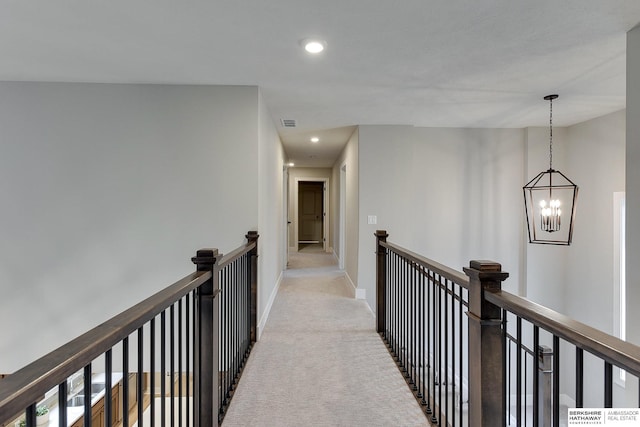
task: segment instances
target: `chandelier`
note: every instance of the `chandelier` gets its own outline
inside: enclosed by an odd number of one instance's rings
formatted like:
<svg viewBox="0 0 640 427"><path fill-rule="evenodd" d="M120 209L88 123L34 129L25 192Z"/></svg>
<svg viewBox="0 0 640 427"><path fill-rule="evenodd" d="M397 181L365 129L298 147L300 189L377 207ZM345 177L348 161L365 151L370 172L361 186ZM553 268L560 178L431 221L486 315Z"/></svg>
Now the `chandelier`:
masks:
<svg viewBox="0 0 640 427"><path fill-rule="evenodd" d="M529 239L529 243L563 245L570 245L572 239L575 210L578 188L574 183L561 172L553 169L553 151L552 106L553 100L557 99L559 95L548 95L543 98L549 101L550 108L549 131L549 169L538 174L523 187Z"/></svg>

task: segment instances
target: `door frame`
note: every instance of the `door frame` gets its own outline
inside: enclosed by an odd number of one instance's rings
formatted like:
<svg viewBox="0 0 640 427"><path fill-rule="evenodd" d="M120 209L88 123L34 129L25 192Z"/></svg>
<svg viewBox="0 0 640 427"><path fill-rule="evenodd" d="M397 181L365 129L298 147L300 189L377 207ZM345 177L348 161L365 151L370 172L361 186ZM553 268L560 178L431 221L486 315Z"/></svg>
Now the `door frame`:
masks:
<svg viewBox="0 0 640 427"><path fill-rule="evenodd" d="M289 216L289 170L288 166L283 166L283 214L284 219L283 230L284 235L283 236L283 270L286 270L288 266L289 256L289 235L290 231L289 228L291 224Z"/></svg>
<svg viewBox="0 0 640 427"><path fill-rule="evenodd" d="M328 200L329 200L328 194L329 190L329 178L309 177L296 177L294 181L294 190L293 194L294 198L293 203L293 214L294 220L293 224L294 238L294 248L297 253L299 249L298 240L299 242L299 216L298 210L299 183L300 181L311 182L323 182L323 249L326 253L328 242L328 233L327 235L329 219L327 213L329 210Z"/></svg>
<svg viewBox="0 0 640 427"><path fill-rule="evenodd" d="M346 170L346 163L341 165L339 172L340 181L339 194L339 245L339 268L343 270L345 269L346 251L346 177L347 179Z"/></svg>

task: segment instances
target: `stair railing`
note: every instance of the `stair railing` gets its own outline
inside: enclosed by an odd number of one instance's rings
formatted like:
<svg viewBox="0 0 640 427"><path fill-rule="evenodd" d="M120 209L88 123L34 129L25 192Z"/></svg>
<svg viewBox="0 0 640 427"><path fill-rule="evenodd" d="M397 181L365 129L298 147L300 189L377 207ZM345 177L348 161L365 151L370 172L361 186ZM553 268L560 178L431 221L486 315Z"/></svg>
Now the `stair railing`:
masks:
<svg viewBox="0 0 640 427"><path fill-rule="evenodd" d="M502 282L508 277L499 264L491 261L471 261L464 274L387 241L388 233L380 229L376 234L377 273L376 284L377 291L376 314L377 329L430 423L451 426L502 426L511 425L560 426L561 400L567 409L588 407L595 408L628 408L628 395L614 402L614 369L626 371L628 384L637 385L640 374L640 347L624 341L526 299L502 290ZM638 400L631 406L640 408L640 387L635 395ZM572 353L571 357L561 357L561 349ZM593 371L601 370L600 379L594 379Z"/></svg>
<svg viewBox="0 0 640 427"><path fill-rule="evenodd" d="M192 260L196 265L196 271L12 374L0 380L0 425L36 427L36 408L45 401L57 419L57 425L111 426L116 425L160 425L206 427L217 426L222 420L256 338L257 280L257 231L247 233L247 243L224 257L217 249L200 249Z"/></svg>

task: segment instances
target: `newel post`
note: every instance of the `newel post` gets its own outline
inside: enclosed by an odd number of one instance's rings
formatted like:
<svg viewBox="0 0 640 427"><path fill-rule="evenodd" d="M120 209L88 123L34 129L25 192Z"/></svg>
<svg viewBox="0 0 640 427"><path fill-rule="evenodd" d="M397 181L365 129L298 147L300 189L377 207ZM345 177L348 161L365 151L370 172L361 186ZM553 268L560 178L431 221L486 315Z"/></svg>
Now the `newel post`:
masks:
<svg viewBox="0 0 640 427"><path fill-rule="evenodd" d="M386 230L377 230L375 234L376 238L376 252L377 256L376 269L376 313L377 333L385 333L386 325L386 260L387 249L380 244L387 241L386 240L389 235Z"/></svg>
<svg viewBox="0 0 640 427"><path fill-rule="evenodd" d="M215 249L200 249L192 260L197 267L197 271L208 271L212 272L212 277L197 289L195 307L197 320L195 326L196 344L194 367L194 400L195 427L207 427L218 426L218 390L219 386L218 359L218 329L219 307L214 298L220 293L217 264L222 255Z"/></svg>
<svg viewBox="0 0 640 427"><path fill-rule="evenodd" d="M502 282L508 277L508 273L502 272L500 264L492 261L470 261L469 268L463 268L469 279L468 338L469 384L469 426L506 426L506 414L503 364L505 360L505 354L504 339L502 331L502 316L500 307L494 305L485 300L485 291L500 290Z"/></svg>
<svg viewBox="0 0 640 427"><path fill-rule="evenodd" d="M249 334L251 344L255 343L257 339L257 295L258 273L258 248L257 244L259 236L257 231L249 231L245 237L246 237L249 244L255 242L256 246L249 252L249 266L250 270L249 274L250 298L249 306L250 320L250 329Z"/></svg>

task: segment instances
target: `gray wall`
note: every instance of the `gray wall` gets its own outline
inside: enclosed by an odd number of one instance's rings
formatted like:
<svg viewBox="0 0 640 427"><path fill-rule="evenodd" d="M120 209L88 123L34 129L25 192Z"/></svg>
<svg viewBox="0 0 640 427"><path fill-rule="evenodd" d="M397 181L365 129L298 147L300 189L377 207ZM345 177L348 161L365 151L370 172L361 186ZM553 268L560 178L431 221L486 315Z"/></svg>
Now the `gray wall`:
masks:
<svg viewBox="0 0 640 427"><path fill-rule="evenodd" d="M356 129L350 138L335 164L332 171L332 180L335 188L340 189L340 169L346 166L346 173L345 216L344 269L347 277L355 288L358 282L358 262L360 218L359 211L359 129ZM336 204L332 232L334 245L334 249L339 257L340 239L339 227L340 221L339 204ZM356 297L362 298L362 294L356 294Z"/></svg>
<svg viewBox="0 0 640 427"><path fill-rule="evenodd" d="M258 179L258 88L245 87L34 83L0 83L0 187L2 236L0 250L0 372L8 374L194 270L190 258L198 248L216 246L224 253L243 243L245 232L259 226ZM277 145L272 130L269 145ZM264 165L280 161L271 157Z"/></svg>
<svg viewBox="0 0 640 427"><path fill-rule="evenodd" d="M360 192L358 287L366 289L367 303L375 308L374 229L387 229L393 242L459 270L471 259L494 259L511 275L504 285L506 289L609 333L613 333L614 273L613 244L613 193L625 190L625 111L615 113L566 128L554 128L554 168L561 170L580 186L574 237L572 246L528 245L521 186L538 173L548 168L549 128L505 129L430 129L405 126L361 126L359 130ZM573 352L564 351L565 372L562 393L573 398ZM584 396L594 405L602 399L598 379ZM378 225L367 225L367 215L377 215ZM595 363L586 357L587 367Z"/></svg>
<svg viewBox="0 0 640 427"><path fill-rule="evenodd" d="M627 99L626 122L626 210L627 214L626 239L626 249L627 308L628 340L640 345L640 328L634 326L640 325L640 311L638 307L640 300L640 166L640 114L640 63L640 25L628 32L627 39ZM637 391L637 387L631 387Z"/></svg>
<svg viewBox="0 0 640 427"><path fill-rule="evenodd" d="M261 333L280 281L285 262L283 249L286 244L284 234L284 200L283 175L284 151L276 129L274 125L267 107L260 95L258 107L259 113L258 184L259 188L258 203L259 257L258 313L259 333Z"/></svg>
<svg viewBox="0 0 640 427"><path fill-rule="evenodd" d="M374 261L375 239L373 235L376 229L387 229L391 241L444 264L460 269L472 259L493 259L502 263L503 269L517 279L506 282L506 289L517 290L520 271L520 251L522 236L522 197L523 129L472 129L416 128L408 126L361 126L359 132L359 162L360 166L359 187L360 232L358 274L358 288L365 288L368 305L375 308L375 266ZM377 215L377 225L367 225L367 215Z"/></svg>

